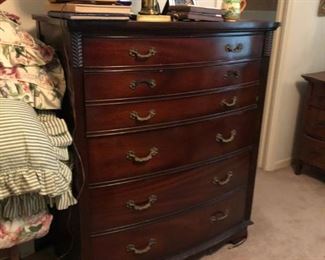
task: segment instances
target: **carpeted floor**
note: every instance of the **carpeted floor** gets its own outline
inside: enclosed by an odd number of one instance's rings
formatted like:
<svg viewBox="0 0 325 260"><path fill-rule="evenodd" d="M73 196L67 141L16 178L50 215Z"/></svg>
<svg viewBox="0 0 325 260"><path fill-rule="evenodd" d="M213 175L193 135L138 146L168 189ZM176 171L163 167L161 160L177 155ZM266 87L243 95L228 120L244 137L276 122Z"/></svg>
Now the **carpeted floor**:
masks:
<svg viewBox="0 0 325 260"><path fill-rule="evenodd" d="M295 176L291 168L287 168L276 172L259 172L257 176L252 219L256 223L249 228L249 236L247 241L239 247L231 249L226 245L214 254L203 258L202 260L325 260L325 181L305 175Z"/></svg>
<svg viewBox="0 0 325 260"><path fill-rule="evenodd" d="M325 260L325 181L304 175L296 176L290 167L276 172L269 173L260 171L257 175L255 195L252 220L256 223L249 228L249 235L248 239L244 244L236 248L230 249L228 244L212 255L205 257L200 260ZM29 257L28 260L46 260L55 259L49 251L44 251L36 255Z"/></svg>

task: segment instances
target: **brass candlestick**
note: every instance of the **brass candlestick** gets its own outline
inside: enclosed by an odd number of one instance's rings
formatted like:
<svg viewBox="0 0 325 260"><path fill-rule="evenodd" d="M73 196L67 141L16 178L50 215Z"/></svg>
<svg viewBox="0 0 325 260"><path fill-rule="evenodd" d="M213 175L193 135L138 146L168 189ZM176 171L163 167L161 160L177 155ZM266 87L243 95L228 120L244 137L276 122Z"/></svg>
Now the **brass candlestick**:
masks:
<svg viewBox="0 0 325 260"><path fill-rule="evenodd" d="M138 13L145 15L156 15L160 14L160 9L159 5L158 0L142 0L142 7L140 12Z"/></svg>

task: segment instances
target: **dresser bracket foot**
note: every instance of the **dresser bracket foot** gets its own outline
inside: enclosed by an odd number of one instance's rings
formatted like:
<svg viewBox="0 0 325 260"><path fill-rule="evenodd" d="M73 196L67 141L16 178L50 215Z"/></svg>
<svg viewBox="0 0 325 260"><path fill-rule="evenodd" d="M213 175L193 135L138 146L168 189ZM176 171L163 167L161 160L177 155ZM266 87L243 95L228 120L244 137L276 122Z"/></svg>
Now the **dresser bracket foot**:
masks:
<svg viewBox="0 0 325 260"><path fill-rule="evenodd" d="M228 247L228 249L232 249L237 247L241 245L246 242L247 238L248 235L247 230L245 230L231 238L229 242L232 244Z"/></svg>
<svg viewBox="0 0 325 260"><path fill-rule="evenodd" d="M242 240L236 243L234 243L228 247L228 249L232 249L240 246L241 245L246 242L247 238L243 238Z"/></svg>

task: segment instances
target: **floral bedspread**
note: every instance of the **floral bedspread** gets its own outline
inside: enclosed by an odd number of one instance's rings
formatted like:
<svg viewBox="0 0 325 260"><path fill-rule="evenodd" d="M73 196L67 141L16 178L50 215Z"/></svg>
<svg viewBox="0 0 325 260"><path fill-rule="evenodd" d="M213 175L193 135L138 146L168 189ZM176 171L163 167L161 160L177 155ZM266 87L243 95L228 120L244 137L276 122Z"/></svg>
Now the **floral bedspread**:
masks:
<svg viewBox="0 0 325 260"><path fill-rule="evenodd" d="M8 220L0 219L0 249L9 248L15 245L45 236L48 232L53 218L51 214L44 212L30 217L18 218L10 221Z"/></svg>
<svg viewBox="0 0 325 260"><path fill-rule="evenodd" d="M0 97L16 99L22 100L29 104L33 107L39 109L59 109L61 106L61 101L66 88L63 69L52 48L39 41L34 39L31 35L26 32L21 30L19 24L18 17L0 11Z"/></svg>

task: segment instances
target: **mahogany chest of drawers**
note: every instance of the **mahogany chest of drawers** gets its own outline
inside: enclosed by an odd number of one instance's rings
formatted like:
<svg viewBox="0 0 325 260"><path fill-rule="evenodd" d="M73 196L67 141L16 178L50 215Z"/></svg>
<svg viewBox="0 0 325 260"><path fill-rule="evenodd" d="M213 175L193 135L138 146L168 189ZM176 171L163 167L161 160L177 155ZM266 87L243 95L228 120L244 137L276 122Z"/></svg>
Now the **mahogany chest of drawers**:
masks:
<svg viewBox="0 0 325 260"><path fill-rule="evenodd" d="M67 259L116 260L146 259L153 260L197 257L228 242L239 243L247 236L247 226L251 223L250 218L262 112L272 36L278 24L267 22L210 23L205 22L146 23L128 22L64 21L35 16L38 22L39 34L41 39L57 48L66 67L66 73L74 122L72 126L77 153L75 181L76 191L80 193L79 203L72 214L70 226L74 243L67 255Z"/></svg>
<svg viewBox="0 0 325 260"><path fill-rule="evenodd" d="M307 80L309 84L309 88L307 92L303 123L303 129L299 139L299 145L298 160L296 169L296 173L300 174L304 164L315 167L321 172L325 174L325 72L318 72L320 73L315 73L303 75L303 78Z"/></svg>

